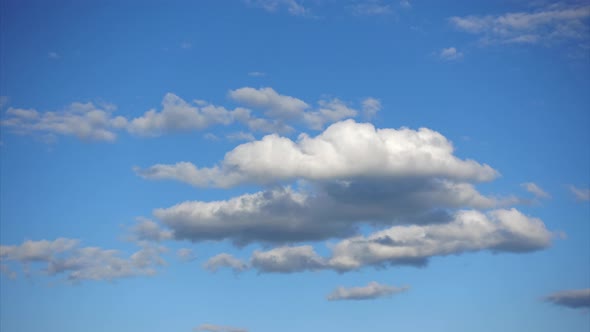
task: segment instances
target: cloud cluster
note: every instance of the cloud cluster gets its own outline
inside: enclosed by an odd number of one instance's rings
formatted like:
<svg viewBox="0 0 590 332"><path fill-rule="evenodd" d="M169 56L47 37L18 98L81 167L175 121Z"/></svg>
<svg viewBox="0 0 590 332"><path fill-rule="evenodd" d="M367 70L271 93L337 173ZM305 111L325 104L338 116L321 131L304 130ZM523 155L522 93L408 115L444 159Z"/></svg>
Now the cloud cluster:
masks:
<svg viewBox="0 0 590 332"><path fill-rule="evenodd" d="M478 163L472 160L462 160L454 156L452 143L438 132L425 128L414 130L406 128L396 129L377 129L371 124L347 120L333 124L315 138L302 133L296 141L275 134L266 136L260 140L240 145L227 153L224 159L216 166L208 168L199 168L188 162L183 162L173 165L155 165L148 168L135 170L140 176L150 179L173 179L199 186L229 187L245 183L267 184L297 179L302 179L318 181L327 180L363 178L379 178L383 179L404 178L435 177L466 181L491 181L499 173L487 165Z"/></svg>
<svg viewBox="0 0 590 332"><path fill-rule="evenodd" d="M567 290L554 293L545 297L545 301L550 302L556 305L577 309L578 308L590 308L590 288L585 289Z"/></svg>
<svg viewBox="0 0 590 332"><path fill-rule="evenodd" d="M5 263L16 262L21 263L27 271L30 263L38 263L45 264L41 272L47 275L54 276L65 274L68 281L73 282L78 282L86 280L106 280L110 281L120 278L144 275L152 275L156 273L156 268L165 264L161 254L165 252L166 248L146 243L141 244L141 248L128 257L121 257L121 253L116 250L103 249L98 247L79 247L79 240L62 238L51 241L46 240L34 241L28 240L19 245L0 245L0 262L7 266Z"/></svg>
<svg viewBox="0 0 590 332"><path fill-rule="evenodd" d="M344 288L346 287L338 287L325 298L330 301L353 300L366 300L387 297L407 291L410 287L397 287L380 284L374 281L365 286L361 287Z"/></svg>
<svg viewBox="0 0 590 332"><path fill-rule="evenodd" d="M450 21L457 29L481 36L481 43L511 43L530 44L554 42L566 40L579 40L589 38L588 18L590 18L590 5L584 4L568 5L556 4L547 7L527 12L517 12L498 15L451 17Z"/></svg>
<svg viewBox="0 0 590 332"><path fill-rule="evenodd" d="M200 100L187 101L172 93L167 93L162 101L160 110L154 108L135 118L128 118L113 115L114 105L95 106L91 103L73 103L62 110L54 112L39 112L33 109L9 108L0 124L10 129L13 133L25 135L38 135L45 141L52 142L59 136L74 136L84 140L112 142L116 140L118 131L125 131L138 137L155 137L178 132L200 131L215 126L242 126L253 132L288 134L295 131L293 125L302 125L319 131L326 125L343 119L356 117L359 112L337 98L318 101L318 107L313 107L298 98L280 94L269 87L257 89L246 87L229 91L228 97L237 103L263 111L265 117L258 117L250 108L238 107L232 110ZM370 97L362 102L364 112L374 115L381 107L378 100ZM239 131L226 137L231 140L254 140L254 135L249 132Z"/></svg>
<svg viewBox="0 0 590 332"><path fill-rule="evenodd" d="M113 142L117 136L115 131L125 128L128 123L127 119L121 116L113 116L114 106L110 105L99 107L91 103L80 103L76 102L71 104L64 109L56 112L47 112L41 113L33 109L9 108L6 112L7 118L0 121L0 125L10 128L12 132L24 135L31 135L36 134L47 141L51 141L55 140L57 136L74 136L82 140L101 141Z"/></svg>

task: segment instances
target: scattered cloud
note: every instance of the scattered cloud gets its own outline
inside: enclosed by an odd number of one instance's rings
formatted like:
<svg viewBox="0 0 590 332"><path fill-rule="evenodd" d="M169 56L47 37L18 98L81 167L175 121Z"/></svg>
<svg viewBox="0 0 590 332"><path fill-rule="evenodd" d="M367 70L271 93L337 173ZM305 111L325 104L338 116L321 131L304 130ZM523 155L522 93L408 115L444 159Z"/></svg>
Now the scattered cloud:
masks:
<svg viewBox="0 0 590 332"><path fill-rule="evenodd" d="M225 137L231 141L254 141L255 139L254 134L241 131L240 132L230 133Z"/></svg>
<svg viewBox="0 0 590 332"><path fill-rule="evenodd" d="M375 98L370 97L365 99L364 99L362 103L362 108L363 114L366 119L371 119L375 118L377 114L382 108L381 101Z"/></svg>
<svg viewBox="0 0 590 332"><path fill-rule="evenodd" d="M323 269L326 265L324 259L318 256L311 245L304 245L306 246L290 247L281 247L266 251L255 251L252 256L251 261L251 266L256 269L262 272L273 273L287 273L300 272L310 270L310 271Z"/></svg>
<svg viewBox="0 0 590 332"><path fill-rule="evenodd" d="M69 282L80 282L86 280L105 280L110 281L121 278L145 275L152 275L156 273L156 268L165 264L160 254L166 252L166 248L145 243L140 244L141 249L135 252L128 257L121 257L120 252L116 250L103 249L98 247L79 247L79 240L62 238L51 241L46 240L34 241L28 240L19 245L0 245L0 261L4 263L17 262L28 268L30 263L38 263L45 264L42 273L46 275L53 276L65 274Z"/></svg>
<svg viewBox="0 0 590 332"><path fill-rule="evenodd" d="M590 201L590 189L588 188L579 188L575 186L571 185L568 188L573 194L578 201Z"/></svg>
<svg viewBox="0 0 590 332"><path fill-rule="evenodd" d="M192 44L189 42L185 41L181 43L180 46L183 49L190 49L192 48Z"/></svg>
<svg viewBox="0 0 590 332"><path fill-rule="evenodd" d="M221 268L229 268L236 273L242 272L249 269L249 265L229 254L221 253L211 258L205 263L203 267L207 270L213 272L217 272Z"/></svg>
<svg viewBox="0 0 590 332"><path fill-rule="evenodd" d="M115 108L113 105L106 105L99 107L91 103L82 103L76 102L71 104L62 110L54 112L46 112L42 113L32 109L23 109L10 107L6 112L7 117L0 121L1 125L8 128L14 133L24 135L28 135L75 136L83 140L104 141L111 142L115 140L117 136L115 130L125 128L127 121L123 116L113 116L113 112Z"/></svg>
<svg viewBox="0 0 590 332"><path fill-rule="evenodd" d="M266 73L257 71L251 71L253 72L249 72L248 75L252 77L261 77L266 76Z"/></svg>
<svg viewBox="0 0 590 332"><path fill-rule="evenodd" d="M177 250L176 255L181 261L188 262L192 261L196 259L196 255L192 249L188 248L182 248Z"/></svg>
<svg viewBox="0 0 590 332"><path fill-rule="evenodd" d="M61 56L57 53L52 51L48 53L48 58L55 60L57 60L61 58Z"/></svg>
<svg viewBox="0 0 590 332"><path fill-rule="evenodd" d="M444 48L440 51L439 56L442 60L451 61L458 60L463 58L463 53L458 51L455 47L450 47L448 48Z"/></svg>
<svg viewBox="0 0 590 332"><path fill-rule="evenodd" d="M246 329L233 327L216 325L210 324L203 324L193 329L193 331L198 332L204 331L205 332L248 332L248 330Z"/></svg>
<svg viewBox="0 0 590 332"><path fill-rule="evenodd" d="M304 110L310 106L300 99L289 96L279 94L273 89L268 87L264 88L256 89L249 87L245 87L234 90L230 90L229 97L235 101L250 107L259 108L266 111L266 115L273 118L286 119L291 119L302 116Z"/></svg>
<svg viewBox="0 0 590 332"><path fill-rule="evenodd" d="M545 297L545 301L552 303L556 305L577 309L580 308L590 308L590 288L585 289L571 290L560 291L549 295Z"/></svg>
<svg viewBox="0 0 590 332"><path fill-rule="evenodd" d="M526 183L522 183L521 186L522 187L530 193L534 195L536 199L537 198L539 199L546 198L550 198L551 196L540 187L536 184L532 182L528 182Z"/></svg>
<svg viewBox="0 0 590 332"><path fill-rule="evenodd" d="M309 9L303 6L302 1L296 0L245 0L246 3L253 6L261 8L269 12L275 13L280 11L285 10L291 15L296 16L304 16L309 14Z"/></svg>
<svg viewBox="0 0 590 332"><path fill-rule="evenodd" d="M374 281L365 286L361 287L354 287L350 288L338 287L327 296L327 300L331 301L350 300L366 300L387 297L407 291L410 288L406 286L402 287L397 287L380 284Z"/></svg>
<svg viewBox="0 0 590 332"><path fill-rule="evenodd" d="M234 122L237 118L249 116L249 111L241 108L230 111L222 107L209 104L202 106L202 102L197 102L192 104L187 102L175 94L167 93L162 102L162 110L159 112L154 109L149 110L142 116L131 120L127 128L130 133L141 136L160 136L167 133L196 130L201 130L214 125L228 125Z"/></svg>
<svg viewBox="0 0 590 332"><path fill-rule="evenodd" d="M135 225L131 227L131 239L138 241L153 241L158 242L172 239L173 235L171 231L162 229L160 225L153 221L143 217L138 217Z"/></svg>
<svg viewBox="0 0 590 332"><path fill-rule="evenodd" d="M484 44L505 43L532 44L557 42L567 40L580 40L589 38L588 19L590 15L590 5L584 4L565 5L561 4L555 4L542 8L525 12L515 12L496 15L452 17L448 20L458 29L472 34L481 36L480 42Z"/></svg>
<svg viewBox="0 0 590 332"><path fill-rule="evenodd" d="M393 6L390 4L380 0L368 0L370 1L364 0L366 1L361 1L354 4L350 8L353 14L359 16L370 16L389 15L393 13Z"/></svg>

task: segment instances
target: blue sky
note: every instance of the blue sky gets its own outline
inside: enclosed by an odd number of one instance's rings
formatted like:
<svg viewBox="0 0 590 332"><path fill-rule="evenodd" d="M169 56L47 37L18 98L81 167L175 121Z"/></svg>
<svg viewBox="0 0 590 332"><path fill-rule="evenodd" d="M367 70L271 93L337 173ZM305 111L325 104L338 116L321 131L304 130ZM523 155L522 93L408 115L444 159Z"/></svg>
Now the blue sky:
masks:
<svg viewBox="0 0 590 332"><path fill-rule="evenodd" d="M589 331L590 324L590 6L585 1L389 1L369 0L101 1L0 1L0 330L8 332L49 331L211 331L216 332L365 331Z"/></svg>

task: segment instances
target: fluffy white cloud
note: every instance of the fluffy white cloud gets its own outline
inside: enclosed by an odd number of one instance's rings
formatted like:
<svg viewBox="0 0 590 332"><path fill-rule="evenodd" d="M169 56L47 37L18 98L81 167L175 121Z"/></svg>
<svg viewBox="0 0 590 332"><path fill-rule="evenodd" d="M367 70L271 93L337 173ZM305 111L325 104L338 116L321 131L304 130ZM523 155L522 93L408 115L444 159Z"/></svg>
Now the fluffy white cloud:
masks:
<svg viewBox="0 0 590 332"><path fill-rule="evenodd" d="M143 116L133 119L128 126L128 130L133 134L144 136L159 136L166 133L181 131L200 130L215 125L228 125L234 122L238 118L245 115L249 111L242 109L238 109L230 111L222 107L209 104L202 105L201 102L191 104L174 94L168 92L165 96L162 102L162 110L159 112L154 109L147 111Z"/></svg>
<svg viewBox="0 0 590 332"><path fill-rule="evenodd" d="M155 165L146 169L135 169L140 176L150 179L174 179L190 183L197 186L229 187L244 183L252 183L266 184L295 179L320 180L350 179L359 177L370 178L437 177L468 181L490 181L499 174L488 165L483 165L471 160L462 160L454 156L452 143L438 132L425 128L414 130L406 128L397 129L377 129L371 124L348 120L333 124L315 138L302 133L296 141L276 135L267 135L261 140L240 145L228 153L219 165L209 168L200 168L185 162L174 165Z"/></svg>
<svg viewBox="0 0 590 332"><path fill-rule="evenodd" d="M248 330L246 329L233 327L225 326L210 324L203 324L193 329L193 331L198 332L204 331L205 332L248 332Z"/></svg>
<svg viewBox="0 0 590 332"><path fill-rule="evenodd" d="M118 116L113 116L114 106L110 105L106 105L100 108L91 103L84 103L74 102L64 109L56 112L39 112L33 109L23 109L10 107L6 112L7 117L0 122L2 126L8 127L12 131L18 134L29 135L37 134L47 139L51 139L58 135L63 136L74 136L84 140L105 141L111 142L115 140L117 136L115 131L123 128L127 125L127 121L124 117Z"/></svg>
<svg viewBox="0 0 590 332"><path fill-rule="evenodd" d="M42 240L38 241L26 241L19 245L0 246L0 259L3 263L14 262L20 262L26 266L30 263L35 262L45 264L43 272L51 276L65 274L70 282L77 282L85 280L110 280L141 275L152 275L156 273L156 267L166 264L160 255L167 250L163 247L142 243L140 249L127 257L121 257L120 251L104 249L96 247L79 247L79 240L59 238L53 241Z"/></svg>
<svg viewBox="0 0 590 332"><path fill-rule="evenodd" d="M444 48L440 51L439 56L442 59L448 61L458 60L462 58L463 57L463 53L458 51L455 47L450 47L448 48Z"/></svg>
<svg viewBox="0 0 590 332"><path fill-rule="evenodd" d="M380 284L378 282L372 281L367 286L350 288L338 287L326 297L329 301L348 300L364 300L373 299L390 296L407 291L410 287L397 287Z"/></svg>
<svg viewBox="0 0 590 332"><path fill-rule="evenodd" d="M203 267L208 270L212 272L216 272L221 268L229 268L236 273L242 272L249 269L249 265L229 254L221 253L211 258L205 263Z"/></svg>
<svg viewBox="0 0 590 332"><path fill-rule="evenodd" d="M458 29L474 34L481 35L484 43L534 43L587 38L589 30L587 20L590 16L590 6L585 4L567 6L557 4L527 12L518 12L499 15L452 17L448 20Z"/></svg>
<svg viewBox="0 0 590 332"><path fill-rule="evenodd" d="M526 190L535 196L535 198L550 198L551 196L540 187L536 184L532 182L528 182L526 183L522 183L521 186Z"/></svg>
<svg viewBox="0 0 590 332"><path fill-rule="evenodd" d="M353 109L348 107L345 103L338 99L333 99L331 100L322 100L318 101L319 107L317 110L304 113L303 118L304 123L310 128L316 130L321 130L327 124L339 121L348 118L352 118L357 116L358 112Z"/></svg>
<svg viewBox="0 0 590 332"><path fill-rule="evenodd" d="M238 102L247 106L257 108L263 109L269 117L284 119L293 119L301 116L306 109L310 106L302 100L293 97L279 94L272 88L268 87L257 89L249 87L245 87L234 90L230 90L229 97Z"/></svg>
<svg viewBox="0 0 590 332"><path fill-rule="evenodd" d="M590 288L585 289L568 290L556 292L545 297L545 300L554 304L571 308L590 308Z"/></svg>
<svg viewBox="0 0 590 332"><path fill-rule="evenodd" d="M590 201L590 189L581 188L575 187L577 186L570 185L569 188L572 193L578 201Z"/></svg>

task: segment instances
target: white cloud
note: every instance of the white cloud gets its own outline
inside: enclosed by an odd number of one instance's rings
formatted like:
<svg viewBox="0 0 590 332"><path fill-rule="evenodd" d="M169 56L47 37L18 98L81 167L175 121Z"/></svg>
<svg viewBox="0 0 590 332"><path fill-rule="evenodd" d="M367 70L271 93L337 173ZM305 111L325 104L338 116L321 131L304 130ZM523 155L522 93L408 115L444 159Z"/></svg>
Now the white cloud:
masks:
<svg viewBox="0 0 590 332"><path fill-rule="evenodd" d="M381 101L375 98L370 97L363 100L362 105L363 115L364 113L365 118L369 119L373 119L382 108Z"/></svg>
<svg viewBox="0 0 590 332"><path fill-rule="evenodd" d="M230 111L222 107L209 104L202 106L199 105L200 103L191 104L174 94L168 92L165 96L162 102L162 110L159 112L154 109L148 111L142 116L131 120L128 127L128 131L133 134L143 136L159 136L166 133L183 131L200 130L204 129L213 125L228 125L234 122L236 118L244 115L248 110L238 109Z"/></svg>
<svg viewBox="0 0 590 332"><path fill-rule="evenodd" d="M450 47L448 48L444 48L440 51L439 56L442 59L448 61L458 60L462 58L463 58L463 53L458 51L455 47Z"/></svg>
<svg viewBox="0 0 590 332"><path fill-rule="evenodd" d="M337 288L327 296L327 300L331 301L348 300L365 300L386 297L401 293L407 291L410 287L397 287L380 284L374 281L365 286L348 288L340 287Z"/></svg>
<svg viewBox="0 0 590 332"><path fill-rule="evenodd" d="M140 244L141 249L135 252L128 257L121 257L118 250L109 250L96 247L79 247L79 240L61 238L53 241L42 240L38 241L26 241L19 245L0 245L0 260L4 263L19 262L28 269L28 263L44 263L43 273L50 276L66 274L67 278L70 282L78 282L86 280L112 280L120 278L144 275L152 275L156 273L156 267L164 265L165 261L160 256L166 249L160 246L156 246L145 243Z"/></svg>
<svg viewBox="0 0 590 332"><path fill-rule="evenodd" d="M568 5L556 4L532 11L508 13L499 15L452 17L448 20L458 29L473 34L482 35L482 43L527 43L552 42L566 40L587 39L589 30L587 20L590 16L590 5Z"/></svg>
<svg viewBox="0 0 590 332"><path fill-rule="evenodd" d="M273 118L286 119L293 119L299 117L301 117L305 109L309 108L308 104L301 100L293 97L279 94L273 89L268 87L264 88L256 89L248 87L238 89L229 91L229 97L234 100L249 107L259 108L266 111L266 115Z"/></svg>
<svg viewBox="0 0 590 332"><path fill-rule="evenodd" d="M243 0L247 3L254 6L262 8L269 12L276 12L283 9L287 10L288 13L295 16L304 16L309 14L309 10L303 6L302 1L294 0Z"/></svg>
<svg viewBox="0 0 590 332"><path fill-rule="evenodd" d="M452 144L441 134L426 128L415 130L404 128L398 129L376 129L373 125L346 120L332 125L315 138L302 133L296 141L276 135L268 135L260 140L240 145L228 153L219 165L209 168L198 168L190 163L184 162L173 165L155 165L145 169L136 169L137 174L147 179L174 179L199 186L229 187L244 183L254 183L265 184L294 179L321 180L352 179L358 177L387 178L420 177L436 177L467 181L490 181L499 174L488 165L483 165L471 160L462 160L454 156Z"/></svg>
<svg viewBox="0 0 590 332"><path fill-rule="evenodd" d="M568 187L578 201L590 201L590 189L586 188L578 188L575 186L571 185Z"/></svg>
<svg viewBox="0 0 590 332"><path fill-rule="evenodd" d="M240 132L236 132L228 134L228 135L225 137L231 141L251 141L255 140L254 134L241 131Z"/></svg>
<svg viewBox="0 0 590 332"><path fill-rule="evenodd" d="M360 16L371 16L388 15L394 13L393 8L391 4L384 3L383 1L378 0L374 0L366 1L366 0L357 3L351 6L352 14Z"/></svg>
<svg viewBox="0 0 590 332"><path fill-rule="evenodd" d="M61 57L58 53L51 51L53 52L49 52L48 55L49 58L55 60L60 59Z"/></svg>
<svg viewBox="0 0 590 332"><path fill-rule="evenodd" d="M225 326L210 324L203 324L193 329L193 331L198 332L204 331L205 332L248 332L248 330L246 329L233 327Z"/></svg>
<svg viewBox="0 0 590 332"><path fill-rule="evenodd" d="M205 263L203 267L208 270L212 272L217 272L221 268L229 268L236 273L242 272L249 269L249 265L229 254L221 253L211 258Z"/></svg>
<svg viewBox="0 0 590 332"><path fill-rule="evenodd" d="M412 6L409 0L401 0L400 2L400 6L407 9L411 8Z"/></svg>
<svg viewBox="0 0 590 332"><path fill-rule="evenodd" d="M563 306L576 309L579 308L590 308L590 288L585 289L568 290L556 292L545 297L545 301L550 302L556 305Z"/></svg>
<svg viewBox="0 0 590 332"><path fill-rule="evenodd" d="M196 255L192 249L188 248L180 248L182 249L178 249L176 253L177 257L182 261L188 262L196 259Z"/></svg>
<svg viewBox="0 0 590 332"><path fill-rule="evenodd" d="M357 111L349 107L339 99L336 98L331 100L321 100L318 102L319 106L317 110L307 112L303 114L303 120L309 128L316 130L321 130L327 124L339 121L348 118L356 117L358 113Z"/></svg>
<svg viewBox="0 0 590 332"><path fill-rule="evenodd" d="M536 184L532 182L528 182L526 183L522 183L521 186L526 190L535 196L535 198L550 198L551 196L540 187Z"/></svg>
<svg viewBox="0 0 590 332"><path fill-rule="evenodd" d="M122 129L127 125L127 121L124 117L111 115L114 108L112 105L106 105L100 108L91 103L82 103L76 102L71 104L63 110L55 112L46 112L42 113L32 109L9 108L6 113L9 116L1 121L1 125L9 128L14 132L18 134L29 135L37 134L44 135L51 135L74 136L85 140L106 141L113 142L116 138L115 130Z"/></svg>

